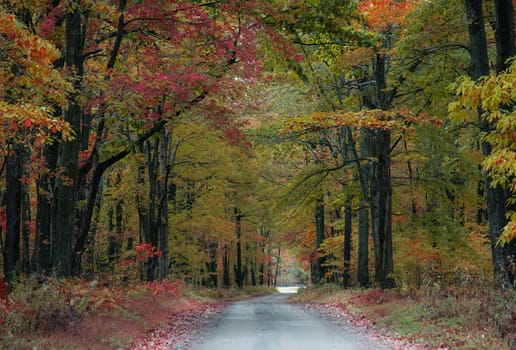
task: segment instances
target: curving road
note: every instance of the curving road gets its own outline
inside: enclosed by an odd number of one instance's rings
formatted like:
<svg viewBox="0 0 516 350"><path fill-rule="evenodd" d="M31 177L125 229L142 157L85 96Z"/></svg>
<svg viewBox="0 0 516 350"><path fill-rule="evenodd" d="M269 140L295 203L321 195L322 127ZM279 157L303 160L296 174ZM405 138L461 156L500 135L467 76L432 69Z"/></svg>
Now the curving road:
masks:
<svg viewBox="0 0 516 350"><path fill-rule="evenodd" d="M330 322L294 304L290 304L285 301L287 294L277 294L234 303L226 311L224 315L217 323L207 330L202 339L197 339L192 348L196 350L299 350L321 350L328 349L351 350L387 350L388 348L367 337L351 325L340 325L338 329Z"/></svg>

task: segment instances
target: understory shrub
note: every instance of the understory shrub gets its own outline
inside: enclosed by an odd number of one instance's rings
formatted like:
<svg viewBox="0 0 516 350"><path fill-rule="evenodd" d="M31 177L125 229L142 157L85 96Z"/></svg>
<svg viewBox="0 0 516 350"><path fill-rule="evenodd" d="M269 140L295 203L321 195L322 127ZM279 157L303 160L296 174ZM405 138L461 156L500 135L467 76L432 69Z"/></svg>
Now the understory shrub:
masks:
<svg viewBox="0 0 516 350"><path fill-rule="evenodd" d="M63 287L63 283L57 280L48 280L44 282L40 282L35 278L31 278L23 281L18 284L10 296L10 301L5 306L11 311L7 313L1 326L7 333L12 335L29 333L34 334L44 334L59 329L66 329L72 325L80 318L81 314L80 310L71 302L71 295Z"/></svg>
<svg viewBox="0 0 516 350"><path fill-rule="evenodd" d="M506 290L488 290L481 295L480 314L480 322L487 327L494 327L498 332L500 336L505 338L509 341L511 341L513 346L516 346L516 290L512 289Z"/></svg>
<svg viewBox="0 0 516 350"><path fill-rule="evenodd" d="M493 287L482 288L456 291L452 289L443 289L441 297L431 298L426 308L425 317L431 320L447 320L454 323L456 327L467 329L474 327L478 329L490 329L496 332L498 337L503 338L508 346L516 346L516 290L513 289L505 290L494 289Z"/></svg>
<svg viewBox="0 0 516 350"><path fill-rule="evenodd" d="M182 281L159 281L143 283L132 286L117 285L114 280L92 281L77 279L60 279L45 277L30 277L19 281L7 298L0 301L0 349L65 349L65 345L47 346L44 343L50 335L73 338L76 333L82 335L85 331L83 321L101 320L107 324L100 326L88 323L88 329L98 329L95 333L102 337L109 337L109 332L113 333L115 338L125 330L113 326L113 324L121 324L131 328L134 323L140 329L145 329L148 320L153 325L166 319L167 313L181 308L176 305L182 298L181 291L184 287ZM124 340L128 340L126 334Z"/></svg>

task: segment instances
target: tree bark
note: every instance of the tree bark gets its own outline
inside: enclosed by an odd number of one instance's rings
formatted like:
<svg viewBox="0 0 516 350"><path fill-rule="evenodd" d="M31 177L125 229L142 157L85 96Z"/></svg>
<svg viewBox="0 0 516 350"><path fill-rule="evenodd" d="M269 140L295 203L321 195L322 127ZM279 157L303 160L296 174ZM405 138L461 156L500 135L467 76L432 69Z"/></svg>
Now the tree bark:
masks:
<svg viewBox="0 0 516 350"><path fill-rule="evenodd" d="M498 239L507 222L507 191L499 185L494 186L490 176L487 172L484 177L489 233L495 282L498 286L504 286L510 282L508 267L511 265L509 249L513 249L514 245L503 247L498 244ZM488 51L483 12L481 0L464 0L465 9L468 21L468 33L470 41L471 65L470 75L474 81L489 74ZM499 72L505 69L508 56L515 51L513 30L509 33L501 32L514 27L514 17L513 12L504 12L513 7L511 3L507 5L507 1L496 0L495 4L496 26L495 30L497 46L497 71ZM480 132L488 133L492 131L492 125L488 120L482 117L482 111L478 110ZM483 140L481 147L483 156L487 157L492 153L492 146Z"/></svg>
<svg viewBox="0 0 516 350"><path fill-rule="evenodd" d="M470 74L473 80L477 80L481 77L489 74L489 64L487 43L484 18L482 5L483 1L481 0L464 0L465 10L468 22L468 33L470 41L470 53L471 57L470 68Z"/></svg>
<svg viewBox="0 0 516 350"><path fill-rule="evenodd" d="M319 249L325 238L325 221L324 214L325 216L324 196L321 190L316 199L314 216L315 222L316 237L315 258L311 259L313 264L312 273L312 284L319 284L324 282L325 272L324 264L324 260L319 254Z"/></svg>
<svg viewBox="0 0 516 350"><path fill-rule="evenodd" d="M264 276L265 272L265 264L259 264L258 267L258 285L262 286L265 284L265 280Z"/></svg>
<svg viewBox="0 0 516 350"><path fill-rule="evenodd" d="M350 269L351 255L351 250L352 246L351 242L352 230L352 212L350 203L347 203L345 207L344 235L343 256L344 260L343 265L343 287L346 288L351 285L351 273Z"/></svg>
<svg viewBox="0 0 516 350"><path fill-rule="evenodd" d="M390 275L393 271L392 223L392 189L390 168L391 164L391 156L390 131L387 129L380 129L376 130L368 130L371 134L372 157L375 159L372 164L371 179L371 190L370 199L375 262L375 278L382 288L391 288L395 287L395 281ZM374 60L374 73L376 84L376 99L378 108L384 110L390 110L392 101L392 91L387 91L386 78L386 59L382 54L377 54Z"/></svg>
<svg viewBox="0 0 516 350"><path fill-rule="evenodd" d="M266 269L265 271L266 259L265 261L266 255L266 246L269 232L265 229L263 221L260 224L259 229L260 235L264 238L263 242L257 242L257 251L260 255L261 256L261 260L258 264L258 285L264 286L265 282L265 277Z"/></svg>
<svg viewBox="0 0 516 350"><path fill-rule="evenodd" d="M223 272L222 287L224 288L228 288L232 285L230 283L229 262L229 245L226 241L224 244L223 250L223 254L222 258L223 262Z"/></svg>
<svg viewBox="0 0 516 350"><path fill-rule="evenodd" d="M74 238L76 234L76 204L78 196L78 159L81 141L77 136L74 140L61 142L58 153L57 167L60 171L56 185L57 212L55 237L51 240L51 264L54 271L58 276L66 277L71 275L72 269L72 251ZM70 125L76 136L81 134L82 108L80 100L82 88L83 62L83 50L86 28L86 17L82 10L81 0L73 0L68 3L65 21L65 68L69 68L73 89L67 99L67 106L64 112L64 118Z"/></svg>
<svg viewBox="0 0 516 350"><path fill-rule="evenodd" d="M161 255L158 260L159 269L158 271L160 280L164 279L168 277L168 243L169 225L168 208L169 168L169 158L170 136L166 129L164 127L160 132L159 163L159 172L157 188L157 194L158 208L156 224L157 232L157 247L161 250Z"/></svg>
<svg viewBox="0 0 516 350"><path fill-rule="evenodd" d="M56 209L55 186L55 179L53 175L56 171L58 144L55 143L45 146L45 155L46 171L37 182L37 202L36 225L36 234L34 256L33 255L34 265L34 270L39 273L47 275L51 273L51 245L52 239L55 235Z"/></svg>
<svg viewBox="0 0 516 350"><path fill-rule="evenodd" d="M108 232L109 230L108 243L108 259L111 264L118 262L120 257L122 243L123 233L123 204L122 200L118 200L114 208L110 208L109 214ZM113 218L115 223L113 226Z"/></svg>
<svg viewBox="0 0 516 350"><path fill-rule="evenodd" d="M373 139L373 156L375 159L371 176L371 204L375 265L375 278L382 288L393 288L395 285L393 278L389 276L393 271L392 228L392 190L390 172L390 131L381 130L375 132Z"/></svg>
<svg viewBox="0 0 516 350"><path fill-rule="evenodd" d="M3 253L4 251L3 263L5 280L10 290L12 290L13 284L18 276L21 268L20 263L20 246L22 198L22 184L20 180L23 174L23 157L20 146L12 142L10 145L10 151L6 158L6 227L4 246Z"/></svg>
<svg viewBox="0 0 516 350"><path fill-rule="evenodd" d="M512 0L495 0L495 33L497 52L497 58L496 69L497 73L501 73L509 67L509 59L516 57L515 29L514 6ZM503 246L504 268L508 284L516 287L516 239ZM507 204L507 200L511 197L511 193L510 189L505 189L505 196L506 204L505 211L516 211L516 204ZM514 105L503 107L514 111Z"/></svg>
<svg viewBox="0 0 516 350"><path fill-rule="evenodd" d="M157 171L159 167L158 148L159 150L159 138L155 138L154 140L150 140L146 143L148 180L149 184L149 188L147 210L147 227L148 231L144 232L144 238L145 242L150 243L155 247L157 246L157 241L156 214L157 210L156 205L156 201L158 186L158 175ZM154 281L157 275L158 261L157 257L153 256L147 259L146 264L146 277L147 281Z"/></svg>
<svg viewBox="0 0 516 350"><path fill-rule="evenodd" d="M358 167L359 177L361 185L361 192L360 207L358 213L358 255L357 278L358 282L361 287L369 287L369 207L368 202L370 198L370 164L362 165L359 162ZM362 159L368 159L371 155L371 146L368 131L362 131L360 141L360 154Z"/></svg>
<svg viewBox="0 0 516 350"><path fill-rule="evenodd" d="M206 281L207 287L213 288L217 288L218 284L217 273L217 261L218 241L209 241L207 244L207 252L208 260L206 263L206 270L208 275Z"/></svg>
<svg viewBox="0 0 516 350"><path fill-rule="evenodd" d="M281 241L278 247L278 253L276 261L276 265L273 282L273 286L276 287L277 287L277 283L279 275L281 262L281 250L282 252Z"/></svg>
<svg viewBox="0 0 516 350"><path fill-rule="evenodd" d="M514 26L514 9L512 0L495 0L495 34L497 54L496 61L496 70L498 74L509 67L508 60L513 57L516 53Z"/></svg>
<svg viewBox="0 0 516 350"><path fill-rule="evenodd" d="M236 238L237 257L235 271L235 281L238 288L243 288L242 261L242 250L241 233L242 235L241 220L242 216L238 208L235 206L234 211L235 226Z"/></svg>
<svg viewBox="0 0 516 350"><path fill-rule="evenodd" d="M257 266L256 257L258 253L258 242L256 242L255 247L255 253L253 258L251 262L251 282L252 286L256 286L257 285L257 281L256 276Z"/></svg>
<svg viewBox="0 0 516 350"><path fill-rule="evenodd" d="M369 287L369 258L368 254L369 250L369 211L367 206L365 202L362 202L358 212L358 248L357 246L358 254L357 279L359 286L365 288Z"/></svg>
<svg viewBox="0 0 516 350"><path fill-rule="evenodd" d="M31 223L32 219L31 216L30 197L28 189L26 184L23 184L21 188L21 220L22 240L21 271L27 275L32 273L31 263L30 258L30 247Z"/></svg>

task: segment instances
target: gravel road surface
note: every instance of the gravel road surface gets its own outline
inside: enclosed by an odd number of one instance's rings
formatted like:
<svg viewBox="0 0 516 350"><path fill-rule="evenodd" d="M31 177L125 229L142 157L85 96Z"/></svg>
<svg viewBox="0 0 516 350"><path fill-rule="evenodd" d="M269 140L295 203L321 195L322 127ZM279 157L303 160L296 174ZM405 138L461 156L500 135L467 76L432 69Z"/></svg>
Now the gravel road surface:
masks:
<svg viewBox="0 0 516 350"><path fill-rule="evenodd" d="M337 327L331 322L311 311L298 305L286 302L287 294L276 294L245 301L237 302L229 306L221 318L213 322L212 326L207 328L203 334L197 334L192 346L194 350L304 350L321 350L328 349L351 350L389 350L386 346L369 337L351 324L341 324Z"/></svg>

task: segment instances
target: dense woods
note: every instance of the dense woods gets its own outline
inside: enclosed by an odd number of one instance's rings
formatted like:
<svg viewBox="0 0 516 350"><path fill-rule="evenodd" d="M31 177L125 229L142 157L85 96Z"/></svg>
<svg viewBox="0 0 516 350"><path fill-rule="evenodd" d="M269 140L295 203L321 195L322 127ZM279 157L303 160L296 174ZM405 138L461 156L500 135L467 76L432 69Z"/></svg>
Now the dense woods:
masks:
<svg viewBox="0 0 516 350"><path fill-rule="evenodd" d="M516 265L516 119L514 111L516 73L513 2L505 0L402 1L386 0L340 1L213 1L49 0L33 2L10 0L0 2L0 238L3 279L10 290L27 276L73 278L127 285L170 278L205 287L237 287L286 283L417 289L437 284L493 283L493 288L514 288Z"/></svg>

